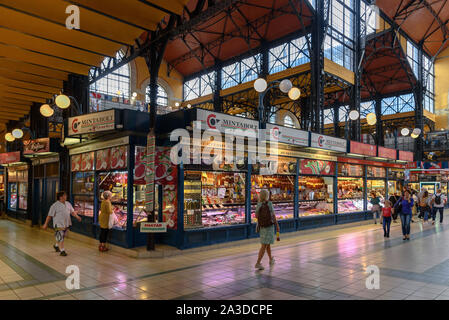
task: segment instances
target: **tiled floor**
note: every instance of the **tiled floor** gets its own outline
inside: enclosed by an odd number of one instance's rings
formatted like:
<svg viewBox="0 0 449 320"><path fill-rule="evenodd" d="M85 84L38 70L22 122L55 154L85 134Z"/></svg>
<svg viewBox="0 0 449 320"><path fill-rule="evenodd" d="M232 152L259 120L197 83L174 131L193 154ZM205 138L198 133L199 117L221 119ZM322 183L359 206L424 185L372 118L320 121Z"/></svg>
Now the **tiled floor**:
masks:
<svg viewBox="0 0 449 320"><path fill-rule="evenodd" d="M303 235L299 233L283 238L281 242L275 244L273 251L277 263L269 268L266 257L263 263L267 269L255 272L254 266L258 248L257 243L239 245L226 248L194 252L186 252L181 255L160 259L136 259L113 253L99 253L96 247L71 239L67 240L66 248L69 254L66 258L55 253L52 247L52 234L9 221L1 220L0 225L0 300L37 299L66 300L181 299L185 300L196 299L222 300L226 299L275 300L332 299L351 300L366 299L449 300L449 245L449 223L432 225L413 222L411 240L403 242L399 223L393 225L391 238L385 239L379 225L368 225ZM70 290L65 285L66 267L74 264L80 268L80 290ZM380 270L380 289L366 289L367 266L376 265Z"/></svg>

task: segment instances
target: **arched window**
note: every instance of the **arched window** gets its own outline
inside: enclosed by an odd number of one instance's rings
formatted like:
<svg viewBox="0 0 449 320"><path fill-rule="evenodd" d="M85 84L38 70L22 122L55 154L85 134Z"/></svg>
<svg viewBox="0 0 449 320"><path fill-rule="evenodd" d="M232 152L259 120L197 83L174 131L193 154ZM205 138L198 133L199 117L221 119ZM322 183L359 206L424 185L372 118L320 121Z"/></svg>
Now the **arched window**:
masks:
<svg viewBox="0 0 449 320"><path fill-rule="evenodd" d="M169 107L168 100L168 95L166 91L162 86L158 85L157 98L157 107L158 105L157 113L159 114L163 114L168 112L172 109L167 107ZM150 103L150 88L151 87L147 86L146 91L146 103Z"/></svg>
<svg viewBox="0 0 449 320"><path fill-rule="evenodd" d="M130 65L126 64L113 72L102 78L90 85L90 91L110 96L119 97L126 99L130 99L130 73L129 66ZM112 58L107 57L103 61L100 67L102 70L106 69L112 65ZM118 51L116 55L116 59L122 59L123 55L122 51Z"/></svg>
<svg viewBox="0 0 449 320"><path fill-rule="evenodd" d="M293 128L295 127L294 122L291 116L287 115L285 115L284 120L284 126Z"/></svg>

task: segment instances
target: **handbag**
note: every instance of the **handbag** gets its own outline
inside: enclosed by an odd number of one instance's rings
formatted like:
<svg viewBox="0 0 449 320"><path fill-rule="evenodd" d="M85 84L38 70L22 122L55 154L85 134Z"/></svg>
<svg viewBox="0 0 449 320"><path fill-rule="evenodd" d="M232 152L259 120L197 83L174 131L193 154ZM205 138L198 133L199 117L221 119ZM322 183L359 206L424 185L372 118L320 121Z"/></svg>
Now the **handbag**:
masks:
<svg viewBox="0 0 449 320"><path fill-rule="evenodd" d="M115 214L116 213L111 213L109 217L109 220L108 225L109 229L112 229L115 224L117 223L117 218Z"/></svg>

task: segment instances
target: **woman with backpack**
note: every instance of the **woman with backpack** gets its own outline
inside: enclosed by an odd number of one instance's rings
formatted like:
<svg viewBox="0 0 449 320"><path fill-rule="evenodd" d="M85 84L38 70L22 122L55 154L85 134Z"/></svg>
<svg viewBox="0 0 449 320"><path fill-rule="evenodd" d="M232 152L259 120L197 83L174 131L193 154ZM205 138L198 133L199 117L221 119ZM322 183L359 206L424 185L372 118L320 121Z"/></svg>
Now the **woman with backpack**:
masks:
<svg viewBox="0 0 449 320"><path fill-rule="evenodd" d="M440 214L440 224L444 223L443 222L444 208L447 201L446 197L443 193L442 195L441 189L437 189L437 193L433 195L432 199L431 200L431 204L433 205L432 212L432 224L435 224L435 221L437 212L441 213Z"/></svg>
<svg viewBox="0 0 449 320"><path fill-rule="evenodd" d="M269 193L266 189L261 189L259 196L259 201L256 208L257 227L257 231L260 235L261 248L260 248L257 262L255 268L259 270L263 270L265 268L261 265L261 261L266 251L268 255L270 262L270 266L274 265L275 260L272 256L271 251L271 245L274 244L275 238L275 232L279 233L279 225L275 216L273 206L269 199Z"/></svg>

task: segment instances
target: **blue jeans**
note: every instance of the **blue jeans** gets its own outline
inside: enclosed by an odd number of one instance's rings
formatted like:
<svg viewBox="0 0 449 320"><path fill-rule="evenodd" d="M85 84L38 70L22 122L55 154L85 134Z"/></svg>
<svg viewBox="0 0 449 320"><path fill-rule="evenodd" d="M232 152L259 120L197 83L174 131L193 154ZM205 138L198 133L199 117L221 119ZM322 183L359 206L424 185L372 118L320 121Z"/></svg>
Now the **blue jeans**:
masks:
<svg viewBox="0 0 449 320"><path fill-rule="evenodd" d="M422 218L423 216L424 221L427 221L430 216L431 216L431 212L429 207L420 207L421 213Z"/></svg>
<svg viewBox="0 0 449 320"><path fill-rule="evenodd" d="M433 207L432 214L432 219L434 222L436 218L437 210L440 214L440 223L444 222L443 221L444 207L439 208L435 207Z"/></svg>
<svg viewBox="0 0 449 320"><path fill-rule="evenodd" d="M389 235L390 233L390 224L391 226L392 217L383 217L383 226L384 234Z"/></svg>
<svg viewBox="0 0 449 320"><path fill-rule="evenodd" d="M402 214L400 215L402 226L402 232L404 236L410 234L410 226L412 215L406 214Z"/></svg>

